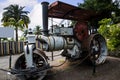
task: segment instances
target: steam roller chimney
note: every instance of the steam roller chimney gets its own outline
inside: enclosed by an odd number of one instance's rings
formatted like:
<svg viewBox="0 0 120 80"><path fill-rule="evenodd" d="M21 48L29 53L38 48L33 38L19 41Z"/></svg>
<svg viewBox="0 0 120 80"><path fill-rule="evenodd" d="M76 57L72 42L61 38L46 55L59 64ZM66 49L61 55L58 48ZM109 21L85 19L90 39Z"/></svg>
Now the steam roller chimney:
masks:
<svg viewBox="0 0 120 80"><path fill-rule="evenodd" d="M46 36L48 36L48 7L49 3L47 2L43 2L41 3L42 7L42 16L43 20L42 18L43 22L43 34Z"/></svg>

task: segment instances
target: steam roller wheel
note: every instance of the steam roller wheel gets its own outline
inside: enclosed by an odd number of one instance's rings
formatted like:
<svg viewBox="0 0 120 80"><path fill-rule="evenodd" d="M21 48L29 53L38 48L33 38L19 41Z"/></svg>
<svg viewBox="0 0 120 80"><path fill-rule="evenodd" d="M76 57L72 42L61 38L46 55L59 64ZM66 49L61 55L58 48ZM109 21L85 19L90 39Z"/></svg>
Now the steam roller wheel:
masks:
<svg viewBox="0 0 120 80"><path fill-rule="evenodd" d="M87 23L85 22L77 22L75 25L74 32L76 37L79 41L83 41L84 39L88 38L88 32Z"/></svg>
<svg viewBox="0 0 120 80"><path fill-rule="evenodd" d="M103 36L99 34L91 34L87 40L88 41L83 42L85 43L84 46L84 48L85 46L88 52L89 58L88 56L88 61L89 61L93 64L95 61L96 65L98 65L104 63L107 57L107 55L108 55L106 42Z"/></svg>
<svg viewBox="0 0 120 80"><path fill-rule="evenodd" d="M26 75L28 74L24 75L17 75L16 78L18 80L34 80L32 79L38 80L42 80L45 76L47 73L47 71L43 71L38 74L32 75ZM34 66L38 69L40 69L46 66L48 65L46 64L48 64L42 56L38 54L34 53L33 54L33 58ZM25 70L26 68L26 63L25 56L23 53L17 60L14 66L15 69L19 71L20 70Z"/></svg>

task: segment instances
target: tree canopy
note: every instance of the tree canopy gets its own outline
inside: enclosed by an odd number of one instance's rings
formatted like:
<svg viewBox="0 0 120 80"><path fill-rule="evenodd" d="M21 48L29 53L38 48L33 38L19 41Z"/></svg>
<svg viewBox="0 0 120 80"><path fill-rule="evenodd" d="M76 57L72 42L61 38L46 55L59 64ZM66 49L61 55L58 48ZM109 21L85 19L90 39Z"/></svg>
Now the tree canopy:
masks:
<svg viewBox="0 0 120 80"><path fill-rule="evenodd" d="M114 50L120 48L120 24L113 24L112 20L110 18L108 19L106 18L100 21L99 22L100 26L98 30L100 34L102 34L107 40L108 49L110 50Z"/></svg>
<svg viewBox="0 0 120 80"><path fill-rule="evenodd" d="M41 33L41 28L38 24L37 27L36 25L33 31L34 34L36 35L40 35Z"/></svg>
<svg viewBox="0 0 120 80"><path fill-rule="evenodd" d="M30 23L29 17L26 15L30 12L22 10L25 8L18 5L9 5L8 7L4 8L5 11L3 13L3 17L1 21L3 22L3 26L13 26L15 28L16 32L16 41L18 41L18 28L23 29L23 27L28 27L28 23Z"/></svg>
<svg viewBox="0 0 120 80"><path fill-rule="evenodd" d="M113 18L113 14L111 13L115 13L116 16L115 15L114 19L115 20L115 17L117 17L120 16L119 1L117 1L117 0L113 2L112 0L84 0L84 3L81 4L80 2L79 7L85 9L94 10L98 15L91 23L93 24L91 25L98 26L98 21L99 21L105 18Z"/></svg>
<svg viewBox="0 0 120 80"><path fill-rule="evenodd" d="M84 0L84 3L80 4L79 5L80 8L86 9L93 10L98 14L96 18L92 19L89 23L90 23L90 26L97 27L95 26L99 27L98 30L98 32L104 36L106 38L109 51L110 50L114 50L120 48L120 25L117 23L120 23L120 5L119 0L113 0L115 1L111 0Z"/></svg>

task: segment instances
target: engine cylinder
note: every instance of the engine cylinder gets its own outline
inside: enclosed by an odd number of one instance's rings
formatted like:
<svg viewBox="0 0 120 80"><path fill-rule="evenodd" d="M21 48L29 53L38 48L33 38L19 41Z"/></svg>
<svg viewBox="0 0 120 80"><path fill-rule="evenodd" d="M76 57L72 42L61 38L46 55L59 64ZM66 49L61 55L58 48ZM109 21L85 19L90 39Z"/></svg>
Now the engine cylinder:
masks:
<svg viewBox="0 0 120 80"><path fill-rule="evenodd" d="M43 50L48 51L53 51L54 49L54 51L58 50L67 49L73 48L74 44L75 44L75 40L72 38L65 38L61 36L48 36L50 37L43 36L39 36L40 41L41 40L41 39L45 42L39 41L37 44L39 44L37 46Z"/></svg>

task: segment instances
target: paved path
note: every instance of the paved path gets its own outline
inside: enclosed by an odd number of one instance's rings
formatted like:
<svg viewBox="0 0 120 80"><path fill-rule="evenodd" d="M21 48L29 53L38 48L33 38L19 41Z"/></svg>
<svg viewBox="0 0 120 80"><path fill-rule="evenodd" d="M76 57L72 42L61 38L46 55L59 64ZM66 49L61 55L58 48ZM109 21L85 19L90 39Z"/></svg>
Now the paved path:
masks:
<svg viewBox="0 0 120 80"><path fill-rule="evenodd" d="M74 68L73 66L77 64L76 62L76 64L72 64L68 62L66 63L62 66L58 68L54 68L51 72L48 73L50 74L58 72L56 73L58 74L52 75L48 75L43 79L46 80L120 80L120 58L108 57L106 63L102 65L97 66L96 74L93 77L92 72L93 67L83 63L80 65ZM10 56L6 56L4 57L0 57L0 68L7 69L8 69L9 57ZM15 76L8 75L7 72L0 71L0 80L15 80L14 77ZM60 57L56 57L55 60L56 61L53 61L49 60L50 64L53 65L57 65L64 61L64 58ZM12 58L12 66L13 64L18 57L20 55L13 55ZM46 54L50 56L51 53L48 53ZM55 52L55 54L59 54L59 52ZM59 72L63 70L64 70L63 72Z"/></svg>
<svg viewBox="0 0 120 80"><path fill-rule="evenodd" d="M9 56L4 56L0 57L0 68L3 69L9 70ZM12 78L12 76L7 73L8 72L0 71L0 80L12 80L11 76ZM20 55L13 55L12 58L12 67L14 65L15 61L18 57Z"/></svg>
<svg viewBox="0 0 120 80"><path fill-rule="evenodd" d="M0 57L0 69L4 69L9 70L9 56L4 56ZM53 65L57 65L63 62L64 60L64 58L60 56L58 56L54 58L54 61L51 60L51 57L48 58L50 59L49 62L52 66ZM1 71L0 72L0 80L13 80L14 76L10 75L9 74L9 73ZM21 54L17 54L19 55L12 55L12 66L13 68L14 64L17 59ZM51 56L51 52L46 52L47 56ZM57 51L53 53L55 54L53 55L58 55L59 53L59 51Z"/></svg>
<svg viewBox="0 0 120 80"><path fill-rule="evenodd" d="M0 57L0 68L7 69L9 69L9 56L4 56ZM18 57L20 54L16 55L13 55L12 58L12 67L14 65L15 61Z"/></svg>

